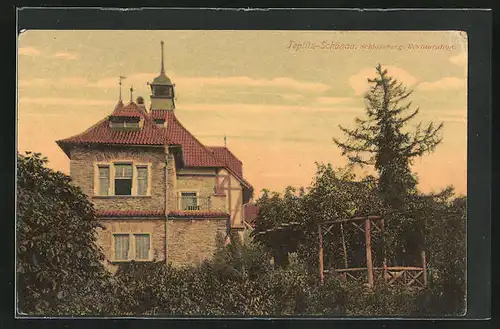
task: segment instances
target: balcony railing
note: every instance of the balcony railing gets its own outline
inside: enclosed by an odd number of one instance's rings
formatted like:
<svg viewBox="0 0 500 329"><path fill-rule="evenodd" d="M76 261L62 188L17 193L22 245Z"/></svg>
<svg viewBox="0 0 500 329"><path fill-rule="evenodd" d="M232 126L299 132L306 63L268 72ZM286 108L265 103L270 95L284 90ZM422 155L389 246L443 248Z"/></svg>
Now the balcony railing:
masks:
<svg viewBox="0 0 500 329"><path fill-rule="evenodd" d="M176 198L177 210L184 211L208 211L213 210L212 205L212 201L210 197L203 197L205 198L194 196L181 196Z"/></svg>

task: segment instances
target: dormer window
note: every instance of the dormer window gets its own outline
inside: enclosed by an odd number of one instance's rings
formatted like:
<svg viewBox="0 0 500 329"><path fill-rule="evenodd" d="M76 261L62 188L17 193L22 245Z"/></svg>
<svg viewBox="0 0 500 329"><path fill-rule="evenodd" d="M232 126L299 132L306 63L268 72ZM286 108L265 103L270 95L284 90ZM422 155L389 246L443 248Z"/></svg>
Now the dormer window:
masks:
<svg viewBox="0 0 500 329"><path fill-rule="evenodd" d="M110 127L113 128L129 128L136 129L140 128L140 118L128 117L113 117L111 118L110 119Z"/></svg>
<svg viewBox="0 0 500 329"><path fill-rule="evenodd" d="M123 121L121 122L110 122L110 127L113 128L139 128L139 122L129 122Z"/></svg>

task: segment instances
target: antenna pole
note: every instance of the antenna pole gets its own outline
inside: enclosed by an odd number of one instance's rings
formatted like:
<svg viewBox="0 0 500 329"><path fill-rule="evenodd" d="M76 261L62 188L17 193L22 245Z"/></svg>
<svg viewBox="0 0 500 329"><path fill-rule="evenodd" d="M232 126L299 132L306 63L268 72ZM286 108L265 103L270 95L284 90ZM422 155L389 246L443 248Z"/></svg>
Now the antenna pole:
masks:
<svg viewBox="0 0 500 329"><path fill-rule="evenodd" d="M119 101L122 101L122 80L126 78L125 76L119 76Z"/></svg>

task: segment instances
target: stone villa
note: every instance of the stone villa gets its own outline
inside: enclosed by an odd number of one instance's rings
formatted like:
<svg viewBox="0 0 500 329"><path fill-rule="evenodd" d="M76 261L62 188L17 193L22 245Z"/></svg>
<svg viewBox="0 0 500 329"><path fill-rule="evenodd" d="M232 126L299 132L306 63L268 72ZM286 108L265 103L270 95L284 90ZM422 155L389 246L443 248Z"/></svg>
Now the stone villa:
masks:
<svg viewBox="0 0 500 329"><path fill-rule="evenodd" d="M98 240L106 255L110 268L119 262L138 261L164 261L175 265L196 264L211 256L215 247L216 232L221 232L227 237L231 229L241 233L250 226L245 222L244 213L245 206L252 197L253 187L243 178L242 163L227 147L203 145L180 123L175 114L175 86L165 73L162 42L161 72L150 84L152 93L150 110L146 108L142 97L125 105L120 98L112 113L80 134L56 142L70 160L70 174L75 184L79 185L92 201L105 228L99 231Z"/></svg>

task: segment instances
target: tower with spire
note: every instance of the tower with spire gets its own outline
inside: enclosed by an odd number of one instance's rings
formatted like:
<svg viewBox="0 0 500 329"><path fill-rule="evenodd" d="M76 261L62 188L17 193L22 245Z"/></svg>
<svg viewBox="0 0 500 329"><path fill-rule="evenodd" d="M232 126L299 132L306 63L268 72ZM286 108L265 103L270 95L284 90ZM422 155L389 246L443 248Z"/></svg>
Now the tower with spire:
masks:
<svg viewBox="0 0 500 329"><path fill-rule="evenodd" d="M151 110L175 110L174 93L174 85L170 79L165 73L164 60L164 43L165 42L161 41L161 68L160 75L155 78L152 83L150 83L152 93L151 96Z"/></svg>

